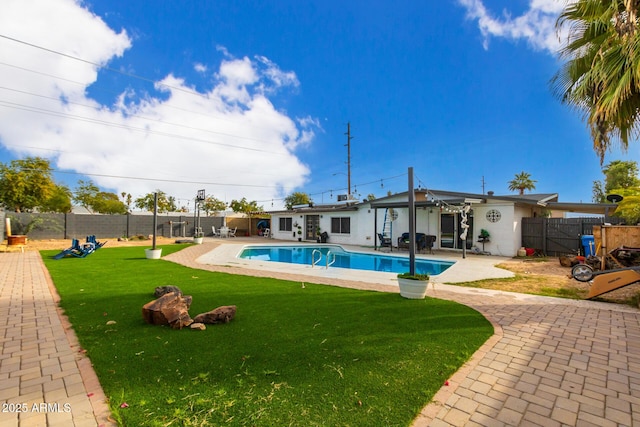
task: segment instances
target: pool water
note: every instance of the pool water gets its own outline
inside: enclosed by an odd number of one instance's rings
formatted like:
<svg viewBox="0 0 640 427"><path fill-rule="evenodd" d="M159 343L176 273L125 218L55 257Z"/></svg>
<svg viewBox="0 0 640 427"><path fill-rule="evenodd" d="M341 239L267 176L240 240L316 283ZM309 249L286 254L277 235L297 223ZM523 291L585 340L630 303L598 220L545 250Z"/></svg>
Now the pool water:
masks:
<svg viewBox="0 0 640 427"><path fill-rule="evenodd" d="M312 246L246 246L237 257L246 259L312 265L312 255L317 261L321 255L320 261L315 265L324 268L327 261L327 254L330 250L329 263L335 254L335 262L330 266L333 267L395 273L409 272L409 256L398 256L352 252L344 250L341 246L334 245ZM415 258L415 273L421 274L438 275L454 264L454 262L422 259ZM314 256L314 250L319 251L320 256L317 252Z"/></svg>

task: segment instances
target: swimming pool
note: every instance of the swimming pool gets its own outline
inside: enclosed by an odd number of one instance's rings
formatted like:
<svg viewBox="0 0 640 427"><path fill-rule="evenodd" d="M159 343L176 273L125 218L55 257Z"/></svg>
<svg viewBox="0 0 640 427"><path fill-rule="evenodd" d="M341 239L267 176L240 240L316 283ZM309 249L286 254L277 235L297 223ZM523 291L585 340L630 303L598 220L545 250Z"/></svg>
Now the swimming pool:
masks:
<svg viewBox="0 0 640 427"><path fill-rule="evenodd" d="M311 265L315 249L320 253L315 252L315 261L321 256L320 260L316 265L322 268L326 266L327 254L330 250L329 260L330 262L335 254L335 260L332 267L396 273L409 272L409 257L353 252L346 250L339 245L297 246L270 246L245 246L237 257L243 259L268 261ZM454 264L454 262L422 259L416 258L415 263L415 273L420 274L438 275Z"/></svg>

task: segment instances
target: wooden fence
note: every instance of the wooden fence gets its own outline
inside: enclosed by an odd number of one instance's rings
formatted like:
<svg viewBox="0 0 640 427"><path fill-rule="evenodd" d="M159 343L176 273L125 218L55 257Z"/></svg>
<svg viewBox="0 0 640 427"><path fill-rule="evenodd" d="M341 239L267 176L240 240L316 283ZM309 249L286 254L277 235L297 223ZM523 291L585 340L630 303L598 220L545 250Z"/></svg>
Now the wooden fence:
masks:
<svg viewBox="0 0 640 427"><path fill-rule="evenodd" d="M640 226L607 225L605 226L595 226L593 232L594 238L594 242L596 246L596 255L601 256L615 249L623 246L636 248L640 248Z"/></svg>

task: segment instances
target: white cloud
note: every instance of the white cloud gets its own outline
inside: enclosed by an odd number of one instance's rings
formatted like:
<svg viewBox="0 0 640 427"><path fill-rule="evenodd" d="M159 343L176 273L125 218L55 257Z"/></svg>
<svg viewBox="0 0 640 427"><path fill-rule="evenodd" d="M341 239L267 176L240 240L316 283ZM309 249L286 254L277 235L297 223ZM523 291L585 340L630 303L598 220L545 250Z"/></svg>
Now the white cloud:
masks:
<svg viewBox="0 0 640 427"><path fill-rule="evenodd" d="M476 20L483 38L483 45L485 49L489 49L489 41L491 37L499 37L514 41L525 40L533 49L556 54L560 46L560 38L555 26L557 18L568 2L564 0L530 0L529 9L520 16L512 17L506 9L500 17L488 11L482 0L457 0L467 10L467 19Z"/></svg>
<svg viewBox="0 0 640 427"><path fill-rule="evenodd" d="M263 56L256 56L256 59L263 64L265 68L263 74L274 84L276 88L290 86L299 87L299 82L295 73L290 71L286 72L282 71L277 65L267 58Z"/></svg>
<svg viewBox="0 0 640 427"><path fill-rule="evenodd" d="M208 67L204 64L200 63L195 63L194 65L194 69L199 73L204 74L208 71Z"/></svg>
<svg viewBox="0 0 640 427"><path fill-rule="evenodd" d="M299 84L295 73L283 71L266 57L232 59L225 47L217 47L226 57L218 67L200 63L193 65L197 72L212 75L214 85L207 93L198 93L187 81L173 76L170 71L155 87L166 95L160 98L138 94L132 88L115 95L116 103L107 107L86 96L87 88L98 79L97 66L0 37L0 49L7 65L0 65L0 143L19 156L36 155L50 158L57 168L92 174L91 179L103 188L130 193L135 197L160 189L186 203L201 189L226 201L245 197L249 200L267 201L280 198L303 185L310 171L296 156L295 149L310 142L319 124L314 118L294 119L277 110L266 95L282 87L295 87ZM0 4L0 34L100 64L107 64L113 57L125 55L133 43L125 31L117 33L75 0L3 0ZM119 177L138 177L152 180L124 179ZM209 68L218 68L214 74Z"/></svg>

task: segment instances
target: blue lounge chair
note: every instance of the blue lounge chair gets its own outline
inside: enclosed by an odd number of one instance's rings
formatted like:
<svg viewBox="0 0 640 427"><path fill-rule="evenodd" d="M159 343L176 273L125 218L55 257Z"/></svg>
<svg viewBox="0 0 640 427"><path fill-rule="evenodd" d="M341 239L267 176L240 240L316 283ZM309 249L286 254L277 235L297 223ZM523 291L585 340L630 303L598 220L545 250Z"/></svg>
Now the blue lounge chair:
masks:
<svg viewBox="0 0 640 427"><path fill-rule="evenodd" d="M95 245L95 248L96 250L100 248L106 244L106 240L105 242L98 242L95 235L91 235L86 237L86 242Z"/></svg>
<svg viewBox="0 0 640 427"><path fill-rule="evenodd" d="M52 259L61 259L70 256L79 258L83 258L87 256L103 246L107 242L97 242L94 235L90 236L87 236L85 243L81 244L78 239L72 239L72 245L68 248L55 255Z"/></svg>

